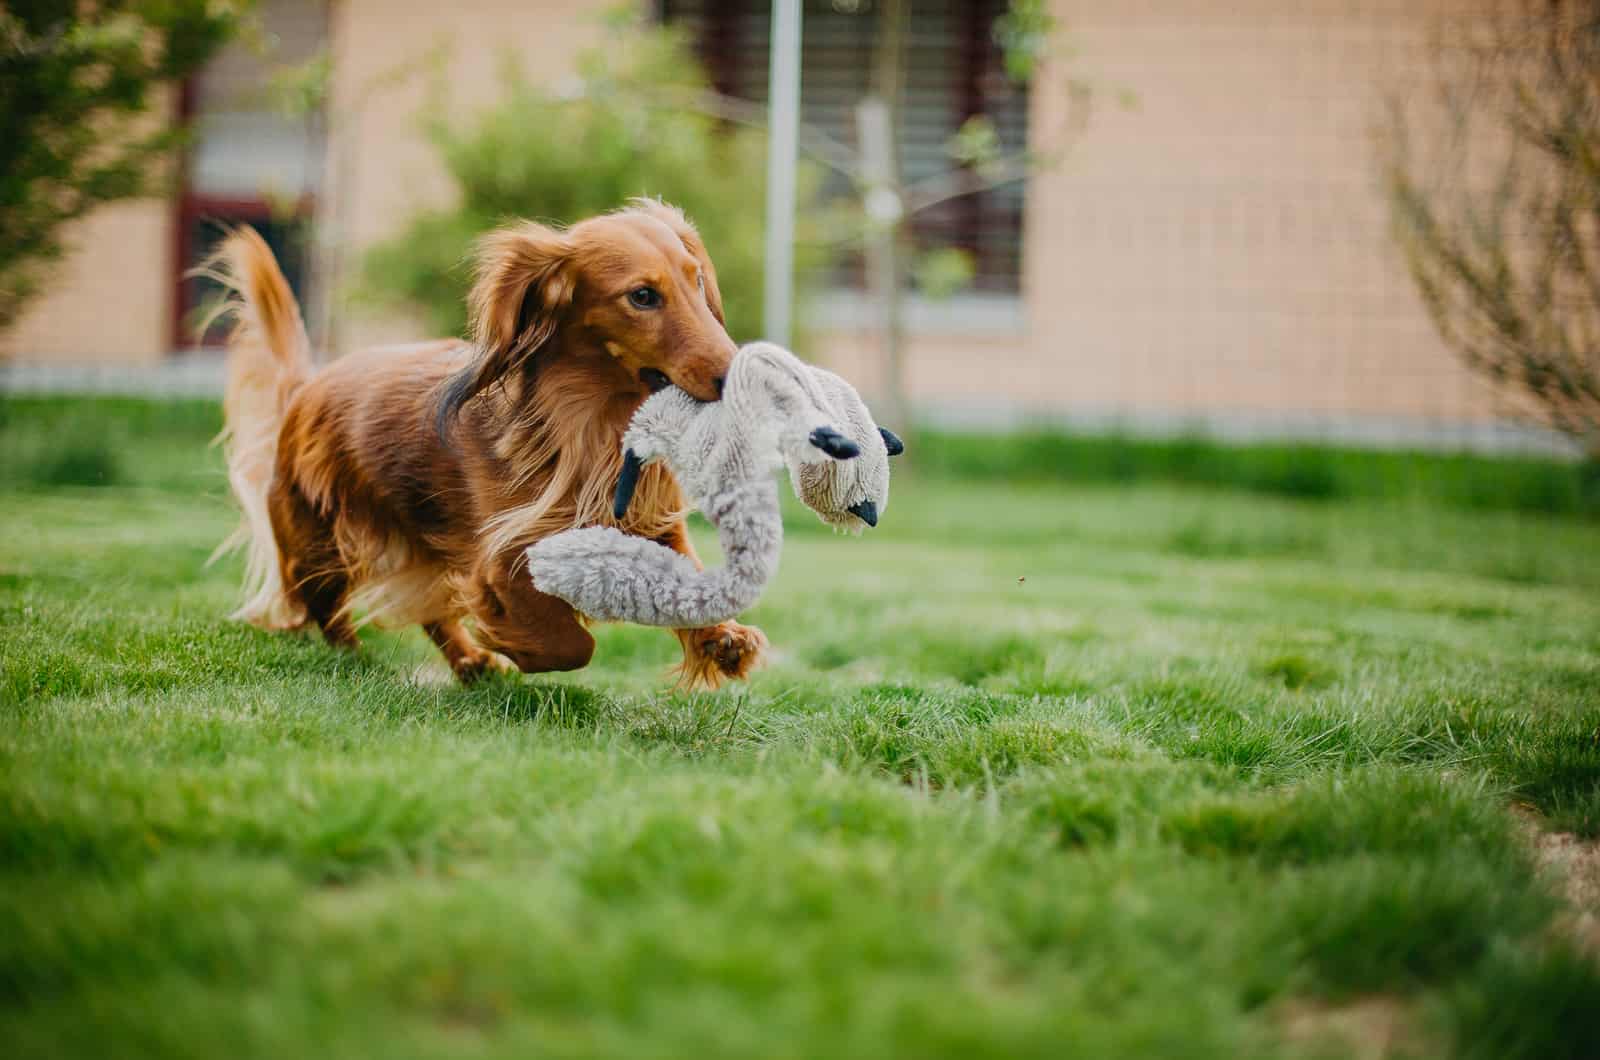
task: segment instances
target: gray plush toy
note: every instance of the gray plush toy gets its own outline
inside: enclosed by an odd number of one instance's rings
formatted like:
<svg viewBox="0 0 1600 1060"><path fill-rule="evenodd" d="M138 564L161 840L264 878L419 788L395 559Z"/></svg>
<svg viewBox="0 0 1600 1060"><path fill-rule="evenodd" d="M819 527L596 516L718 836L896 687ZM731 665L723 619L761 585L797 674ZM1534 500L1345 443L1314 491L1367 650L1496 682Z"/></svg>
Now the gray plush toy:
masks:
<svg viewBox="0 0 1600 1060"><path fill-rule="evenodd" d="M663 458L691 501L717 528L724 557L724 567L701 571L691 559L658 543L606 527L576 528L541 540L526 552L537 589L561 598L587 617L677 628L700 628L729 620L753 605L776 569L782 542L782 523L773 471L787 465L797 496L827 524L853 533L874 525L888 504L889 457L904 450L899 438L877 426L854 389L839 376L807 364L772 343L752 343L733 358L721 402L701 403L673 386L656 393L639 408L624 436L625 458L615 500L615 517L623 518L642 467Z"/></svg>

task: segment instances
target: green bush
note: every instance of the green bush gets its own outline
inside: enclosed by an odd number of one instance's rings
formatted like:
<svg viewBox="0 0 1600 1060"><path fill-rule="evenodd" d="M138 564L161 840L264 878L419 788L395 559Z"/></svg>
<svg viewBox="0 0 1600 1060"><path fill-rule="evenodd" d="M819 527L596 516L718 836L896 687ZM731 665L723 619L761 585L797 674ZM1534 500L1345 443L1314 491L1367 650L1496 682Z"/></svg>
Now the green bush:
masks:
<svg viewBox="0 0 1600 1060"><path fill-rule="evenodd" d="M1167 440L1032 430L1002 436L919 430L916 436L916 466L932 473L960 478L1103 483L1158 481L1224 488L1310 500L1365 498L1399 500L1430 499L1469 509L1517 511L1553 515L1600 516L1600 464L1530 457L1351 448L1312 444L1278 443L1231 444L1195 435Z"/></svg>
<svg viewBox="0 0 1600 1060"><path fill-rule="evenodd" d="M1465 509L1600 518L1600 465L1552 460L1260 443L1231 445L1198 437L1156 441L1116 435L1075 435L1042 431L997 435L960 434L929 430L916 434L916 470L932 478L1087 484L1162 482L1318 500L1364 499L1433 502ZM0 486L127 485L190 490L222 483L220 456L207 445L221 427L221 409L215 401L123 398L0 396ZM1190 556L1319 555L1327 548L1326 534L1309 530L1244 528L1202 519L1179 526L1168 538L1173 550ZM786 508L786 533L825 532L810 513L796 505Z"/></svg>
<svg viewBox="0 0 1600 1060"><path fill-rule="evenodd" d="M159 3L81 3L74 0L36 0L0 7L0 173L0 330L13 323L50 277L50 268L66 250L69 225L102 204L160 192L163 184L162 165L183 140L183 129L149 117L166 111L168 94L200 69L239 29L251 4L218 0L165 0ZM67 474L89 473L89 464Z"/></svg>
<svg viewBox="0 0 1600 1060"><path fill-rule="evenodd" d="M223 480L219 455L208 446L222 424L220 409L214 401L195 400L167 401L127 398L0 396L0 487L23 488L67 486L138 486L191 490L220 486Z"/></svg>
<svg viewBox="0 0 1600 1060"><path fill-rule="evenodd" d="M397 237L370 250L364 264L364 293L378 301L404 302L423 310L429 325L442 334L462 334L465 324L463 299L471 277L465 262L475 239L489 229L518 218L569 223L616 208L633 196L659 197L682 208L697 226L717 266L731 335L741 342L760 337L766 135L760 129L730 126L696 107L706 89L704 77L679 32L657 26L612 24L610 40L580 58L577 83L561 93L533 82L509 60L504 68L504 98L466 120L449 112L441 89L423 115L425 135L440 155L458 193L454 207L420 212ZM807 206L818 183L809 168L802 172L796 273L804 277L819 257L814 241L807 238Z"/></svg>

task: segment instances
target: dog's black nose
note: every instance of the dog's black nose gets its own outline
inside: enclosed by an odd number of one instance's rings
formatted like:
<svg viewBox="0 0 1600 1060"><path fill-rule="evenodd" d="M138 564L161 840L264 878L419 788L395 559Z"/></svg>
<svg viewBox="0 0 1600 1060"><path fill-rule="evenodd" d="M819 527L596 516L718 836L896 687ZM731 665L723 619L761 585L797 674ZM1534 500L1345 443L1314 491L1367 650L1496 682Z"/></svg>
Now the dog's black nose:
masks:
<svg viewBox="0 0 1600 1060"><path fill-rule="evenodd" d="M865 500L847 508L847 510L858 517L870 527L876 527L878 520L878 511L875 503L870 500Z"/></svg>
<svg viewBox="0 0 1600 1060"><path fill-rule="evenodd" d="M719 398L723 395L726 381L725 377L716 377L713 381L715 388Z"/></svg>

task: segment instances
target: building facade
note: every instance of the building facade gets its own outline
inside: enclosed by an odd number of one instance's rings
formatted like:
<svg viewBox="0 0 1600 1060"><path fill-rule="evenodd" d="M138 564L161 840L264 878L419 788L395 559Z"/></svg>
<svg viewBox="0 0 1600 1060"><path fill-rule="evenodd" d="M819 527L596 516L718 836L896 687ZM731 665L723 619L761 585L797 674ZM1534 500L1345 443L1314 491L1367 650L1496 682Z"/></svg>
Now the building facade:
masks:
<svg viewBox="0 0 1600 1060"><path fill-rule="evenodd" d="M1071 52L1022 94L997 82L990 30L997 0L912 0L905 169L933 166L949 132L977 108L1001 114L1001 138L1050 146L1070 119L1070 77L1092 88L1090 119L1060 162L1024 183L942 209L925 221L932 237L968 247L979 265L975 287L946 301L911 300L907 360L911 400L929 412L978 420L1033 415L1279 425L1331 422L1433 426L1490 423L1499 406L1439 341L1391 243L1371 138L1385 91L1415 76L1437 18L1472 16L1471 6L1439 0L1052 0ZM198 120L199 137L177 197L108 207L83 223L72 255L50 290L0 344L7 356L26 360L159 362L192 341L182 324L197 295L178 278L197 250L205 217L267 224L287 248L308 216L322 229L328 290L307 292L333 352L421 335L416 321L330 300L367 246L396 232L414 210L448 200L451 189L416 126L426 79L404 75L420 63L440 63L462 112L495 98L499 57L509 49L537 77L561 79L583 47L604 40L597 0L462 0L448 5L411 0L264 0L264 18L289 59L327 52L330 80L327 112L297 122L270 114L243 89L266 76L243 55L225 57L173 102L174 111ZM720 90L759 99L764 91L766 5L760 0L665 0L651 10L694 35ZM846 110L857 83L871 0L806 0L806 119L848 135ZM845 267L809 319L813 354L873 392L883 387L871 318Z"/></svg>

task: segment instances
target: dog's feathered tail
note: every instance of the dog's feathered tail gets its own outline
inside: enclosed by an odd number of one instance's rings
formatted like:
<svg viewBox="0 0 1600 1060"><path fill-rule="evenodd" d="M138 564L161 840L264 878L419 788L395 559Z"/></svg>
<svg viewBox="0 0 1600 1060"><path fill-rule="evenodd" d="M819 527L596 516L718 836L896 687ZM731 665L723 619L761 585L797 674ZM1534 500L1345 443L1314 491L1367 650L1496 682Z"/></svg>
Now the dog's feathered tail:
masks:
<svg viewBox="0 0 1600 1060"><path fill-rule="evenodd" d="M242 512L241 524L217 549L212 559L241 547L245 548L244 602L232 617L266 628L293 628L305 622L304 608L286 595L268 509L268 495L274 473L279 432L292 395L313 373L310 343L296 300L270 248L255 230L246 226L232 231L195 273L219 282L226 292L212 319L231 315L237 320L229 341L222 434L230 486Z"/></svg>

